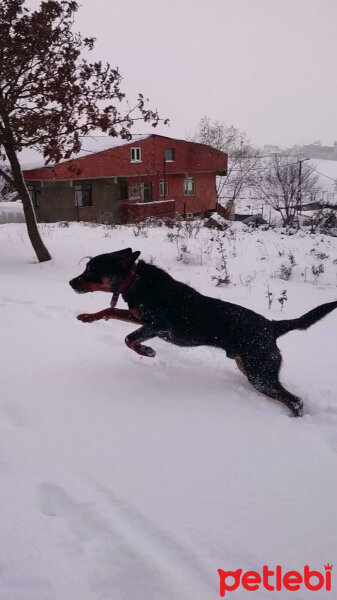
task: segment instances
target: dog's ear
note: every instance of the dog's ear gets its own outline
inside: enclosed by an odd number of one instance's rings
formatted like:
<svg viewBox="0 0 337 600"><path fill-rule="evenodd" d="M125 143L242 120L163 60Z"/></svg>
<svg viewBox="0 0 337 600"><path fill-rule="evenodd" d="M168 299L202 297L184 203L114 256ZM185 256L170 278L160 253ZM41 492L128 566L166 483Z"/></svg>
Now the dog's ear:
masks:
<svg viewBox="0 0 337 600"><path fill-rule="evenodd" d="M121 268L126 270L131 268L131 267L140 255L141 253L140 251L136 251L134 252L130 252L132 253L127 256L123 256L118 260L118 264Z"/></svg>
<svg viewBox="0 0 337 600"><path fill-rule="evenodd" d="M132 253L132 249L130 248L126 248L121 250L113 252L112 255L117 258L121 257L122 258L128 256L130 256Z"/></svg>

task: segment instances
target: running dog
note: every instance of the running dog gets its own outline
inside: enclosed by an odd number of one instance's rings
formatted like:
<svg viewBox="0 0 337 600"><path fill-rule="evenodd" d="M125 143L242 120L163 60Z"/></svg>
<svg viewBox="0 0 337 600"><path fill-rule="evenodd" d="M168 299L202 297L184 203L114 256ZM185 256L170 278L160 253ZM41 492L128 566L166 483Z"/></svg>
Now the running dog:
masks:
<svg viewBox="0 0 337 600"><path fill-rule="evenodd" d="M155 351L142 343L156 336L175 345L188 347L205 345L223 349L229 358L235 359L238 367L252 385L260 392L285 404L296 417L303 416L303 401L285 389L279 381L279 373L282 360L280 351L276 343L277 338L295 329L306 329L337 307L337 301L322 304L299 318L279 321L270 320L253 311L238 305L202 295L191 287L174 279L162 269L141 260L136 264L140 252L128 249L100 255L90 259L83 273L69 282L72 288L78 293L101 291L113 294L110 308L91 314L80 314L77 318L83 322L91 322L103 319L116 319L140 325L140 327L128 335L125 340L127 346L142 356L155 357ZM120 294L130 308L123 310L115 308Z"/></svg>

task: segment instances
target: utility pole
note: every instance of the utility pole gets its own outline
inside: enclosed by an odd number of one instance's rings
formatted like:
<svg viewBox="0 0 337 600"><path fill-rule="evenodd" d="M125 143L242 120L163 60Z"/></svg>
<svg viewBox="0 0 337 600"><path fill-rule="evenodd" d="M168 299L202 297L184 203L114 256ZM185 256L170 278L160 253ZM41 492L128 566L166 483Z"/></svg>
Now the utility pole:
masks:
<svg viewBox="0 0 337 600"><path fill-rule="evenodd" d="M298 192L297 211L298 217L301 212L302 208L302 163L306 161L310 160L310 157L305 157L307 158L299 159L299 173Z"/></svg>

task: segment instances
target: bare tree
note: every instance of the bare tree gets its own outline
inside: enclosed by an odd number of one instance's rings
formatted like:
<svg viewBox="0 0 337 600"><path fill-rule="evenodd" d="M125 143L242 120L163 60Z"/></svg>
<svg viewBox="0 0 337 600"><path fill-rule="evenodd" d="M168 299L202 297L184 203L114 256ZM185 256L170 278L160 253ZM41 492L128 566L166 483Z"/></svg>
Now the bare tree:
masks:
<svg viewBox="0 0 337 600"><path fill-rule="evenodd" d="M10 183L0 174L0 202L3 201L12 201L16 199L17 199L17 194L13 185ZM2 168L6 173L10 177L11 174L9 169L4 164Z"/></svg>
<svg viewBox="0 0 337 600"><path fill-rule="evenodd" d="M281 215L283 225L292 225L303 204L310 201L314 201L321 190L319 183L319 177L301 158L289 153L279 153L267 158L263 162L255 180L255 187L261 199L277 212Z"/></svg>
<svg viewBox="0 0 337 600"><path fill-rule="evenodd" d="M224 198L229 202L234 202L242 193L245 190L253 185L255 172L260 160L259 152L250 145L246 133L241 131L232 125L228 126L219 121L212 122L209 117L205 115L201 119L194 134L191 139L195 141L209 145L228 154L228 161L227 176L222 176L217 178L217 194L218 200Z"/></svg>
<svg viewBox="0 0 337 600"><path fill-rule="evenodd" d="M85 54L93 48L95 40L73 32L72 27L79 4L74 0L43 0L37 10L33 11L26 7L26 0L0 0L0 157L10 162L11 174L0 167L0 175L10 184L14 186L22 200L29 236L39 261L50 260L50 255L40 237L33 207L21 170L18 154L23 148L32 147L43 153L46 163L68 159L81 148L81 137L98 130L113 136L131 139L130 129L135 120L143 120L156 126L159 120L158 113L147 108L145 98L140 93L134 106L129 106L121 89L121 76L117 68L100 62L89 63Z"/></svg>

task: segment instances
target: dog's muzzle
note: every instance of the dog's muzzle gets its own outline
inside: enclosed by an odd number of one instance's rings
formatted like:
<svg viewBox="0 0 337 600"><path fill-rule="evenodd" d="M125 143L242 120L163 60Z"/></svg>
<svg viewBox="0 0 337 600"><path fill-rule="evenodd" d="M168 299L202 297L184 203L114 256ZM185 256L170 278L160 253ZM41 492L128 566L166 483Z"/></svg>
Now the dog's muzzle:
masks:
<svg viewBox="0 0 337 600"><path fill-rule="evenodd" d="M70 281L69 280L69 285L73 288L76 293L86 293L90 291L88 287L87 283L79 278L75 278Z"/></svg>

